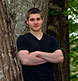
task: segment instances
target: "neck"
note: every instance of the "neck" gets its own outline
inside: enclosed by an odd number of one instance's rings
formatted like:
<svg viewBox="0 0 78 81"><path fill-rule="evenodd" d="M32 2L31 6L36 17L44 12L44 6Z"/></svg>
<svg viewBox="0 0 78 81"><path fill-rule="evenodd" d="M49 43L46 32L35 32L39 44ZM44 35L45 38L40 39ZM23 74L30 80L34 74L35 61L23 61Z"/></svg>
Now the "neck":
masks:
<svg viewBox="0 0 78 81"><path fill-rule="evenodd" d="M38 35L42 33L42 31L41 30L37 31L30 30L30 34L31 33L35 35Z"/></svg>
<svg viewBox="0 0 78 81"><path fill-rule="evenodd" d="M34 35L34 36L40 40L43 35L43 33L40 29L40 31L34 31L30 30L30 33Z"/></svg>

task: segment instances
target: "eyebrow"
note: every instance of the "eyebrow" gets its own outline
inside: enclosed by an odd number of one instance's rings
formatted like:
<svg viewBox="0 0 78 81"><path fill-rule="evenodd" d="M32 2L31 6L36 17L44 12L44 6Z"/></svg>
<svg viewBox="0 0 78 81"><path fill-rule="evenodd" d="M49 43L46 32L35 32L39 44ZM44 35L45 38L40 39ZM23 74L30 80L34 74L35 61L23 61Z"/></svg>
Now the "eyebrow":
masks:
<svg viewBox="0 0 78 81"><path fill-rule="evenodd" d="M42 18L40 17L38 17L36 18L30 18L30 20L36 20L34 19L39 20Z"/></svg>

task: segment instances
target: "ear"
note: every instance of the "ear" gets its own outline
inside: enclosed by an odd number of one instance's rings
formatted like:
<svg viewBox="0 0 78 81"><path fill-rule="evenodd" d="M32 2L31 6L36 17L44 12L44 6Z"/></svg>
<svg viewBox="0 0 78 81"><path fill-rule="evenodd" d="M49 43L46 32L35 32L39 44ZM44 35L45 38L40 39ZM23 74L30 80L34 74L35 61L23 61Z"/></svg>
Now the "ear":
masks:
<svg viewBox="0 0 78 81"><path fill-rule="evenodd" d="M26 19L25 22L27 25Z"/></svg>
<svg viewBox="0 0 78 81"><path fill-rule="evenodd" d="M25 23L28 24L28 20L25 20Z"/></svg>
<svg viewBox="0 0 78 81"><path fill-rule="evenodd" d="M43 17L42 22L44 22L44 18Z"/></svg>

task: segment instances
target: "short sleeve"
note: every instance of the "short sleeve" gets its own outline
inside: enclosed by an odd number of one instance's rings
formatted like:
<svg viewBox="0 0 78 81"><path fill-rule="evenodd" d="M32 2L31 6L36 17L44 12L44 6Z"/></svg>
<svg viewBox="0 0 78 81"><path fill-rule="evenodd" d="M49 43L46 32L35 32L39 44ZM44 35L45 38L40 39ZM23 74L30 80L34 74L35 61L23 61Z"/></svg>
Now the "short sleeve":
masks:
<svg viewBox="0 0 78 81"><path fill-rule="evenodd" d="M16 43L18 51L23 50L28 50L27 42L26 42L24 37L22 36L24 35L20 35L17 39Z"/></svg>
<svg viewBox="0 0 78 81"><path fill-rule="evenodd" d="M52 51L54 52L55 51L59 49L60 49L60 47L56 39L53 37L51 40Z"/></svg>

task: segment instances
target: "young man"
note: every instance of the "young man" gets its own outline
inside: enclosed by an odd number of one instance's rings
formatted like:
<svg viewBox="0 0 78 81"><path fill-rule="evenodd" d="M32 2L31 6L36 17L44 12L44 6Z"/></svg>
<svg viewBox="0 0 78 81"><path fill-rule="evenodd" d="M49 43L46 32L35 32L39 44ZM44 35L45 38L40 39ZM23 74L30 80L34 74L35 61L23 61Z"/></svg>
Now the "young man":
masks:
<svg viewBox="0 0 78 81"><path fill-rule="evenodd" d="M29 26L30 27L30 31L26 34L24 35L20 35L17 40L18 56L21 62L22 66L23 75L24 81L53 81L53 63L59 63L63 62L63 55L61 49L60 49L58 44L55 38L51 36L49 36L43 33L41 29L44 19L39 9L35 8L31 8L28 12L27 15L26 22Z"/></svg>

